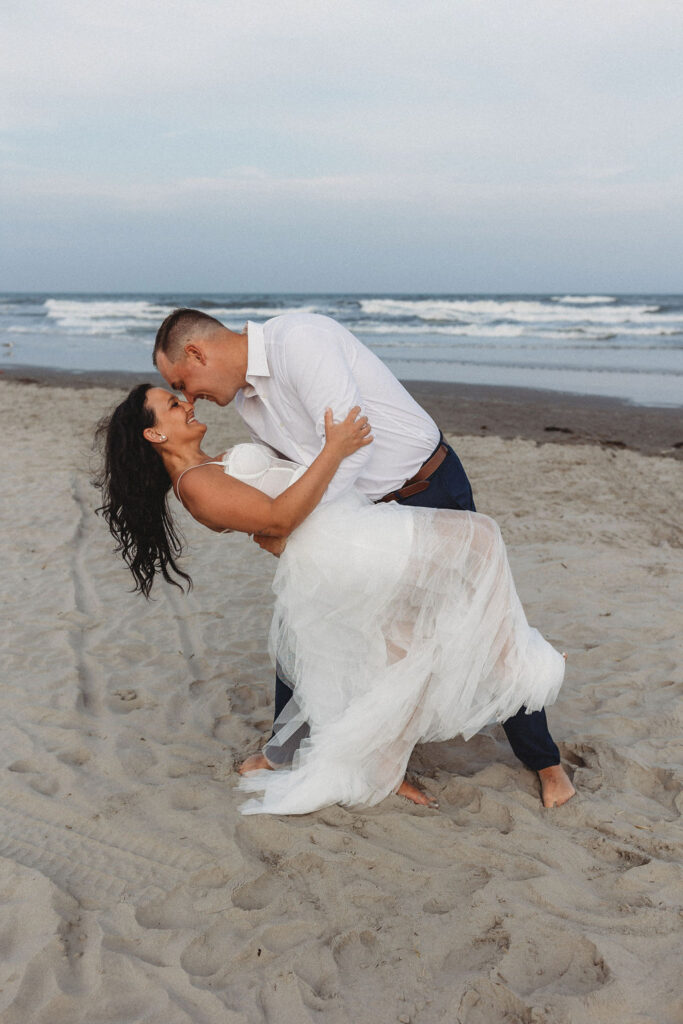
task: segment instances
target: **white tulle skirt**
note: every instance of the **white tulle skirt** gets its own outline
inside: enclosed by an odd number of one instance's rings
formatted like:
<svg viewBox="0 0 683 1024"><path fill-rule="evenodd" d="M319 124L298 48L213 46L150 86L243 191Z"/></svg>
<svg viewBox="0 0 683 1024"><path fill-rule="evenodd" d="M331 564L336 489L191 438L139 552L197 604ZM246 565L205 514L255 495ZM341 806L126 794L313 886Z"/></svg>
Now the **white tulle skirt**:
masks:
<svg viewBox="0 0 683 1024"><path fill-rule="evenodd" d="M318 509L290 536L273 584L277 599L270 639L271 652L294 687L296 711L282 732L284 737L306 720L311 730L289 769L256 772L240 780L241 789L263 794L241 806L242 813L302 814L336 802L350 805L377 803L400 786L414 744L474 734L489 722L506 720L524 705L531 712L555 701L564 676L564 659L527 621L513 582L500 530L493 520L479 513L406 507L393 503L374 505L355 491L342 499Z"/></svg>

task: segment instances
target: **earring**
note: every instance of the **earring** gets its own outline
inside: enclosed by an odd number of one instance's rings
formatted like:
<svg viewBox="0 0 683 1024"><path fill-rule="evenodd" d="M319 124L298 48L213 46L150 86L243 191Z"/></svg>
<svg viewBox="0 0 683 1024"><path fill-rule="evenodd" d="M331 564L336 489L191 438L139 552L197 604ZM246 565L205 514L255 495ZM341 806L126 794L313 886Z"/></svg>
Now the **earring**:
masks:
<svg viewBox="0 0 683 1024"><path fill-rule="evenodd" d="M167 440L167 436L162 434L159 435L159 440L162 441L162 442Z"/></svg>

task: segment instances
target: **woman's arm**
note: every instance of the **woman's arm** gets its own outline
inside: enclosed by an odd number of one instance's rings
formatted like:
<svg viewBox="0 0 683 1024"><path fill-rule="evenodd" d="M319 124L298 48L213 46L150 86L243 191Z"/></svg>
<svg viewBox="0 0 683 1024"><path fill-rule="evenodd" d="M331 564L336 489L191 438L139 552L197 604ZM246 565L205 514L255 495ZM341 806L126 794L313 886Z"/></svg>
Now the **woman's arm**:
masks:
<svg viewBox="0 0 683 1024"><path fill-rule="evenodd" d="M361 407L355 406L341 423L334 424L330 409L325 414L326 443L320 454L300 478L274 500L257 489L228 476L218 466L207 466L204 473L187 474L183 481L183 502L195 519L209 528L218 531L228 529L277 537L287 537L313 510L320 501L342 460L373 441L366 416L356 420Z"/></svg>

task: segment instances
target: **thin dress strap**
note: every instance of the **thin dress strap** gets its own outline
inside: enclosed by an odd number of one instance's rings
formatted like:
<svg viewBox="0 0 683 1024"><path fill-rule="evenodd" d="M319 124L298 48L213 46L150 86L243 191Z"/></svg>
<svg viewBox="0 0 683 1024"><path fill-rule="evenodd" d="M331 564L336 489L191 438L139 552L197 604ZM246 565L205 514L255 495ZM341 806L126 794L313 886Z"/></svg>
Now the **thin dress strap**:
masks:
<svg viewBox="0 0 683 1024"><path fill-rule="evenodd" d="M182 471L173 486L174 492L177 499L183 504L184 504L180 495L180 483L184 474L194 469L209 465L224 465L223 461L211 461L188 467Z"/></svg>

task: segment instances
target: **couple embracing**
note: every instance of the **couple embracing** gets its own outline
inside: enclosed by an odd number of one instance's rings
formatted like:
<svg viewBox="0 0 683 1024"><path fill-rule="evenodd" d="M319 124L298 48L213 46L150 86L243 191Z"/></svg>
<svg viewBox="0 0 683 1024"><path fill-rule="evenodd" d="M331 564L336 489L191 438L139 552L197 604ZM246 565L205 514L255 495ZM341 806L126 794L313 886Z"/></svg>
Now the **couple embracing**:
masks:
<svg viewBox="0 0 683 1024"><path fill-rule="evenodd" d="M140 591L147 596L158 572L169 582L189 578L176 563L181 548L167 501L171 488L195 519L215 532L244 531L279 559L273 585L276 601L269 645L277 668L273 733L262 750L242 764L240 788L260 794L242 806L243 813L306 813L332 803L376 803L394 791L421 805L435 803L403 777L415 743L471 736L491 721L500 721L517 758L539 775L544 806L561 805L575 793L548 728L544 707L555 700L564 677L565 659L528 624L514 586L500 532L494 521L475 511L471 487L462 464L433 421L375 355L335 320L314 314L285 314L235 332L200 311L180 308L165 319L157 334L153 360L174 393L144 384L135 388L105 423L104 515ZM206 427L195 418L195 402L202 397L224 407L233 401L253 439L211 459L201 448Z"/></svg>

